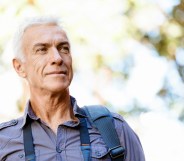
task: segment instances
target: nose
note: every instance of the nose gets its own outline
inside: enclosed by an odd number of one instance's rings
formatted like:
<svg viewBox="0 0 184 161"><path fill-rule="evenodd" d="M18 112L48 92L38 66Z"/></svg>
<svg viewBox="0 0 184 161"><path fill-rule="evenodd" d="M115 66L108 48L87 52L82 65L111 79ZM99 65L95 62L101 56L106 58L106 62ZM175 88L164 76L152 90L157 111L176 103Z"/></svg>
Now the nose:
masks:
<svg viewBox="0 0 184 161"><path fill-rule="evenodd" d="M60 65L64 62L63 61L61 54L58 52L57 48L53 48L51 52L51 57L50 61L51 59L51 64L56 64Z"/></svg>

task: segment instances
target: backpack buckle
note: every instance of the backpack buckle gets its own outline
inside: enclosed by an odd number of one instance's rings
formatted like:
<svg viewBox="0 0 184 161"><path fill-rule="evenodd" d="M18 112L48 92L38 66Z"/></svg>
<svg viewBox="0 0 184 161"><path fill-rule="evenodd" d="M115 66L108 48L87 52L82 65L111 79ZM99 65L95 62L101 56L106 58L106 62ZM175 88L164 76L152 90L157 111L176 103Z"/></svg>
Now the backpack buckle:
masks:
<svg viewBox="0 0 184 161"><path fill-rule="evenodd" d="M124 148L121 146L117 146L109 149L109 153L111 158L114 159L121 157L124 159L125 157L125 148Z"/></svg>

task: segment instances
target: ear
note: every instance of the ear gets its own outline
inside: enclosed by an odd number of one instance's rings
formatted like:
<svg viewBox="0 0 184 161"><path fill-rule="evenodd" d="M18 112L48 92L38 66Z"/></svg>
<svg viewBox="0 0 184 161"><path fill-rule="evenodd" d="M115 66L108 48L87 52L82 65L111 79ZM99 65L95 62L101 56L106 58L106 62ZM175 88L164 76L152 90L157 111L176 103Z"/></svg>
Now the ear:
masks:
<svg viewBox="0 0 184 161"><path fill-rule="evenodd" d="M18 75L23 78L26 78L25 66L25 62L24 64L20 59L13 58L15 59L12 60L13 66Z"/></svg>

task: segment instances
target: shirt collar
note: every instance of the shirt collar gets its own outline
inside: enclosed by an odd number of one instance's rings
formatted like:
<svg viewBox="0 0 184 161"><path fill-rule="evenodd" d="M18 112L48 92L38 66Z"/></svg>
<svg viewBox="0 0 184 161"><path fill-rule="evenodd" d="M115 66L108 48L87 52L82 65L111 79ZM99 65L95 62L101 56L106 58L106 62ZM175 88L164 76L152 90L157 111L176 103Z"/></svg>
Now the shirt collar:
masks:
<svg viewBox="0 0 184 161"><path fill-rule="evenodd" d="M23 122L21 126L22 129L24 127L27 122L28 124L30 120L39 120L39 119L34 113L31 107L30 101L29 101L26 103L25 110L23 118ZM83 112L79 106L78 107L77 102L75 98L71 96L70 97L71 103L73 110L75 116L78 117L87 117Z"/></svg>
<svg viewBox="0 0 184 161"><path fill-rule="evenodd" d="M71 101L71 105L73 108L74 115L77 117L87 117L83 112L79 106L78 107L77 102L75 98L71 96L70 97Z"/></svg>
<svg viewBox="0 0 184 161"><path fill-rule="evenodd" d="M30 102L29 100L26 104L24 113L23 118L23 122L21 126L22 129L25 125L25 124L30 122L30 120L38 120L38 119L34 113L33 113Z"/></svg>

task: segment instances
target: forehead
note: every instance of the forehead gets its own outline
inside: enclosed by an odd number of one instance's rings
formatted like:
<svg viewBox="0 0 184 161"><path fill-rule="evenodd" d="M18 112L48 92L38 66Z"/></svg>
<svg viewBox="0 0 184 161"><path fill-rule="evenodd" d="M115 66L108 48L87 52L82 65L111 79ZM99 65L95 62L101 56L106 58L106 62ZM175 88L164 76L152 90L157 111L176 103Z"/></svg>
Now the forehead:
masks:
<svg viewBox="0 0 184 161"><path fill-rule="evenodd" d="M54 24L45 24L43 25L34 25L26 29L23 36L23 42L25 42L29 43L30 46L32 42L33 43L41 43L39 42L46 43L51 43L59 41L67 41L68 43L68 39L66 33L61 27Z"/></svg>

